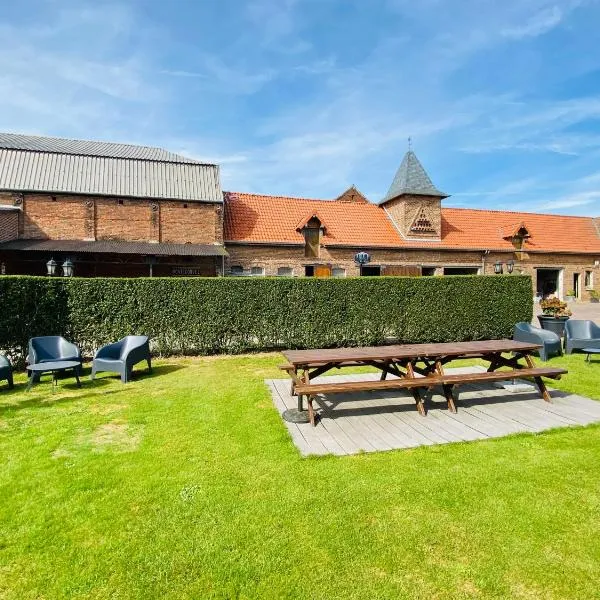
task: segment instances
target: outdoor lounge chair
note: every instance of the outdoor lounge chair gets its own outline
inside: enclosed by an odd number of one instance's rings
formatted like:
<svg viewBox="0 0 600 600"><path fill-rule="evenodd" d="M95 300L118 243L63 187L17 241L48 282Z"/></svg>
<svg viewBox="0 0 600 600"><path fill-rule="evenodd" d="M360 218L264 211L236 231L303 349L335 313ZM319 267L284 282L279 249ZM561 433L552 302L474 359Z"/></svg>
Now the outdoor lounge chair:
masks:
<svg viewBox="0 0 600 600"><path fill-rule="evenodd" d="M535 327L528 323L524 322L520 322L515 325L513 335L513 339L517 341L541 344L542 346L539 350L539 356L542 361L547 361L550 354L562 354L561 341L559 336L554 332Z"/></svg>
<svg viewBox="0 0 600 600"><path fill-rule="evenodd" d="M149 346L149 340L147 336L128 336L114 343L106 345L98 350L93 360L91 379L94 380L96 372L115 372L120 374L122 383L127 383L131 376L134 365L144 360L147 361L149 371L151 371L151 358Z"/></svg>
<svg viewBox="0 0 600 600"><path fill-rule="evenodd" d="M567 354L571 354L574 349L593 348L600 348L600 327L590 320L576 320L568 319L565 324L565 350Z"/></svg>
<svg viewBox="0 0 600 600"><path fill-rule="evenodd" d="M34 364L61 361L71 361L82 362L81 353L78 347L61 336L42 336L29 339L29 345L28 364ZM39 381L40 373L34 373L34 382ZM81 365L77 373L80 374L81 370Z"/></svg>
<svg viewBox="0 0 600 600"><path fill-rule="evenodd" d="M12 366L9 360L6 356L0 354L0 381L7 380L8 384L8 388L11 389L14 387L13 381L13 377Z"/></svg>

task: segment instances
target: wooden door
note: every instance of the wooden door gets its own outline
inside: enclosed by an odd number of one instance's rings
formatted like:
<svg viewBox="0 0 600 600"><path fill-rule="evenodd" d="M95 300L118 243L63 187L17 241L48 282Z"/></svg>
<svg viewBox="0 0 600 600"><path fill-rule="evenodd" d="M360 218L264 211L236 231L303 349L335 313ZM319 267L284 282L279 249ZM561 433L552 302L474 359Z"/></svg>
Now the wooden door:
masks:
<svg viewBox="0 0 600 600"><path fill-rule="evenodd" d="M314 270L314 276L317 277L325 278L331 276L331 267L328 265L315 265Z"/></svg>
<svg viewBox="0 0 600 600"><path fill-rule="evenodd" d="M421 267L414 265L386 265L383 274L386 276L421 276Z"/></svg>

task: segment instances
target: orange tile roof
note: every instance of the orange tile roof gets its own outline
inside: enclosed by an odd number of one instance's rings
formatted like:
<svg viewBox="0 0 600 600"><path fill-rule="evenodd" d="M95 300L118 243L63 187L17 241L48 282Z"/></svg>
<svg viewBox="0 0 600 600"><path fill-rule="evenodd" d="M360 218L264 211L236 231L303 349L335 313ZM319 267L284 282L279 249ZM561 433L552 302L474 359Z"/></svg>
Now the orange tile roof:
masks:
<svg viewBox="0 0 600 600"><path fill-rule="evenodd" d="M322 242L326 245L343 245L372 247L379 246L386 247L400 245L402 241L397 231L382 209L376 205L372 204L342 202L225 192L225 219L224 236L226 241L289 243L304 244L304 236L295 228L310 215L317 213L326 226Z"/></svg>
<svg viewBox="0 0 600 600"><path fill-rule="evenodd" d="M304 237L296 228L310 214L317 213L327 227L323 239L323 245L344 245L367 248L378 247L421 248L464 250L514 250L511 240L504 237L519 224L524 224L530 236L525 240L523 251L600 253L600 237L592 218L518 212L453 208L442 208L442 241L418 241L403 239L385 211L379 205L369 204L225 192L225 242L304 244Z"/></svg>

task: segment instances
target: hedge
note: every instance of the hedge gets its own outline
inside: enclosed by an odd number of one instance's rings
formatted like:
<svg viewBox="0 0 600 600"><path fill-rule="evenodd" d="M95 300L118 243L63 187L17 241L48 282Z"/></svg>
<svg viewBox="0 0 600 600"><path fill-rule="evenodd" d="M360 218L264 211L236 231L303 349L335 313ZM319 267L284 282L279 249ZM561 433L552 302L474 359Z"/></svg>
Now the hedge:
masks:
<svg viewBox="0 0 600 600"><path fill-rule="evenodd" d="M152 278L118 279L112 278L70 279L17 276L0 276L0 349L20 363L25 358L28 339L33 336L61 334L77 343L88 357L99 346L129 334L143 333L150 336L154 351L162 355L228 353L285 348L307 348L382 344L393 340L418 343L511 337L514 324L519 321L530 321L532 314L532 285L529 276L509 276L395 277L368 277L343 279L283 278Z"/></svg>

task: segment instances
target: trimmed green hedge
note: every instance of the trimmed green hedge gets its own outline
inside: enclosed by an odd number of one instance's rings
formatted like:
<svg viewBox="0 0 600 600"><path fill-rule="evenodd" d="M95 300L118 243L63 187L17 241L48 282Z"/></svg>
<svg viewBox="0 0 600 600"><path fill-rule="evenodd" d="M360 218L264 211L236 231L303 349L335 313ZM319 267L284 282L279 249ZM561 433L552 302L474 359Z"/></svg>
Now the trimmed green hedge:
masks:
<svg viewBox="0 0 600 600"><path fill-rule="evenodd" d="M306 348L384 344L392 338L402 342L456 341L508 337L515 323L532 319L532 280L525 276L394 277L334 279L293 278L209 278L67 279L18 276L0 277L0 349L19 361L25 357L28 339L33 336L61 334L77 343L88 356L99 346L128 334L148 334L154 350L162 355L183 354L233 353L280 348Z"/></svg>

